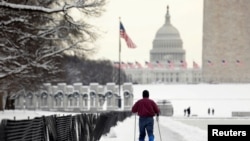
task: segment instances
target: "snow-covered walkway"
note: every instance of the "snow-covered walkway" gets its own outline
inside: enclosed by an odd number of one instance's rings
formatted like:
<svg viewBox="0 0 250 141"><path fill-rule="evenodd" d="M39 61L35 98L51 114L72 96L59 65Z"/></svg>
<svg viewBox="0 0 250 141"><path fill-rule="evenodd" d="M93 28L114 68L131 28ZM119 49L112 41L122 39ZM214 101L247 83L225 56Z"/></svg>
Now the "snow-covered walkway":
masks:
<svg viewBox="0 0 250 141"><path fill-rule="evenodd" d="M162 141L160 140L165 141L186 141L183 136L182 136L177 132L172 130L168 127L164 126L161 124L159 124L159 129L156 121L155 123L155 128L154 126L155 132L155 141ZM160 133L159 131L160 128Z"/></svg>
<svg viewBox="0 0 250 141"><path fill-rule="evenodd" d="M159 125L160 129L161 137L160 139L158 124L155 120L154 132L155 136L155 141L207 141L207 126L209 125L222 124L226 124L230 125L234 124L239 125L249 125L250 123L250 118L248 117L242 118L244 117L205 117L168 117L160 116ZM138 129L138 116L136 116L136 128L135 125L135 116L128 118L111 129L111 132L107 135L102 137L100 141L138 141L139 134ZM136 136L134 136L135 131L136 132ZM147 137L146 140L147 141Z"/></svg>
<svg viewBox="0 0 250 141"><path fill-rule="evenodd" d="M155 141L206 141L207 137L207 131L194 126L191 126L178 121L174 120L170 117L160 117L159 125L159 129L156 120L154 126ZM116 126L112 128L111 127L111 132L107 135L102 137L100 141L138 141L139 132L138 131L138 115L136 118L136 128L135 125L135 117L133 116L120 123ZM161 137L160 139L159 130L160 129ZM147 137L146 140L148 139Z"/></svg>

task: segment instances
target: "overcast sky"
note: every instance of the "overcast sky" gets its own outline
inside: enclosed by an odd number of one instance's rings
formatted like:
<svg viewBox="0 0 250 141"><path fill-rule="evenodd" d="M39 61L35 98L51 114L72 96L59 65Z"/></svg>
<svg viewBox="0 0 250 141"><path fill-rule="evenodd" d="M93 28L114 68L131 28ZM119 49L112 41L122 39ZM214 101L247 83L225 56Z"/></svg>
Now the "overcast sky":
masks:
<svg viewBox="0 0 250 141"><path fill-rule="evenodd" d="M172 25L178 29L181 37L183 41L183 47L186 51L186 58L189 67L192 67L192 61L194 61L201 65L202 43L203 0L107 0L109 1L106 7L106 11L100 18L96 19L94 24L102 31L102 36L98 39L97 44L99 49L98 53L93 58L100 59L109 59L113 61L118 61L119 38L119 17L121 17L121 20L125 28L127 33L137 46L137 48L133 49L129 49L126 45L125 41L122 38L122 47L121 60L125 62L133 62L137 61L144 64L145 61L149 61L149 53L152 48L152 43L155 37L157 30L164 24L165 20L165 16L167 9L167 5L169 5L169 9L171 20Z"/></svg>

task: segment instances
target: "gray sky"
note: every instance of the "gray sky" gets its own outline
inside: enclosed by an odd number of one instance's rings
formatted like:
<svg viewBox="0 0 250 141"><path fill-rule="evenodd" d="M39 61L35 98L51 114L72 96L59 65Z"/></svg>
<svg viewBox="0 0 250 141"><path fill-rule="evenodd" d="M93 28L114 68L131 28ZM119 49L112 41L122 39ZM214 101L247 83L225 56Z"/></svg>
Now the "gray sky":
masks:
<svg viewBox="0 0 250 141"><path fill-rule="evenodd" d="M188 63L188 67L192 67L192 61L194 61L201 65L202 43L203 0L109 0L106 10L107 10L102 16L94 21L94 24L103 32L99 40L98 38L97 44L99 49L98 53L93 57L96 59L109 59L113 61L118 61L119 35L119 17L121 17L121 20L129 36L138 47L134 49L127 48L125 41L121 39L122 43L122 47L121 60L125 62L133 62L137 61L143 64L145 61L149 61L149 53L152 48L152 43L154 39L156 33L159 28L164 24L165 20L166 8L169 4L169 9L171 20L172 25L178 29L181 37L183 41L183 47L186 51L186 59Z"/></svg>

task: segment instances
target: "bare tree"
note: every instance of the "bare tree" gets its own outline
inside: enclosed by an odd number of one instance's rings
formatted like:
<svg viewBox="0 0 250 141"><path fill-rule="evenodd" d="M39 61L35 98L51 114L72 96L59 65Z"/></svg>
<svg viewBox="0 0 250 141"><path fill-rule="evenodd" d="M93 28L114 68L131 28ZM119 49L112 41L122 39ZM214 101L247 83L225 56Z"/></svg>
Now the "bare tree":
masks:
<svg viewBox="0 0 250 141"><path fill-rule="evenodd" d="M114 82L117 84L119 84L118 80L119 68L114 67L112 62L108 60L89 60L85 58L79 58L76 56L65 56L62 64L65 71L61 73L60 77L61 75L62 80L59 80L59 82L66 82L68 84L72 84L76 82L80 82L85 85L88 85L92 82L97 82L100 84L104 85L109 82ZM122 69L121 72L121 83L127 82L125 73ZM58 82L54 82L57 83L59 83Z"/></svg>
<svg viewBox="0 0 250 141"><path fill-rule="evenodd" d="M78 0L80 1L67 0L0 0L0 78L0 83L1 91L8 91L9 94L17 92L24 89L33 90L37 89L44 81L52 79L60 72L64 71L58 67L59 65L58 59L66 52L75 51L83 53L83 54L93 49L91 43L96 40L97 36L94 27L82 20L77 20L75 17L80 15L82 18L99 17L104 10L105 0Z"/></svg>

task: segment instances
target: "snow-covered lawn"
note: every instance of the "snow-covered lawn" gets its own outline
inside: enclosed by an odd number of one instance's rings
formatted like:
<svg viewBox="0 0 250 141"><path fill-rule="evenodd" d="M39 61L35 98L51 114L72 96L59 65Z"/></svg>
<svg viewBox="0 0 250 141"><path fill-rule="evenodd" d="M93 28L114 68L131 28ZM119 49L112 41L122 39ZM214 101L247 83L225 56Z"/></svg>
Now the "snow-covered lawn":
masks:
<svg viewBox="0 0 250 141"><path fill-rule="evenodd" d="M159 126L156 121L154 131L156 140L160 140L160 132L163 141L167 140L190 141L207 141L207 124L250 124L250 118L248 117L236 118L238 117L232 117L232 111L245 111L250 112L250 96L249 92L250 84L217 84L215 85L200 84L196 85L134 85L134 101L140 99L142 91L145 89L149 90L150 94L150 98L156 101L164 99L168 99L173 103L174 113L173 117L166 117L160 116ZM101 141L128 141L137 140L138 136L138 116L134 115L121 122L116 126L111 128L111 132L101 138ZM55 112L37 111L18 110L14 111L8 111L0 112L0 120L8 118L9 119L14 119L14 115L18 119L24 119L38 117L45 115L52 115L56 114L59 115L78 114L76 113L65 113ZM183 110L190 106L191 108L191 114L195 116L187 117L183 117L184 113ZM215 114L209 116L207 112L208 108L215 108Z"/></svg>

